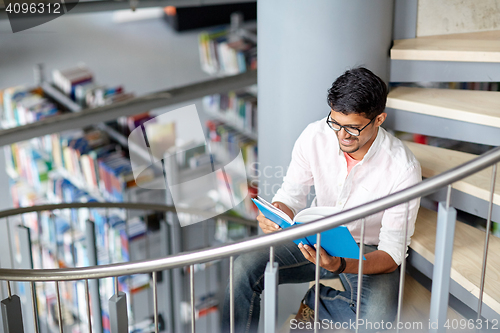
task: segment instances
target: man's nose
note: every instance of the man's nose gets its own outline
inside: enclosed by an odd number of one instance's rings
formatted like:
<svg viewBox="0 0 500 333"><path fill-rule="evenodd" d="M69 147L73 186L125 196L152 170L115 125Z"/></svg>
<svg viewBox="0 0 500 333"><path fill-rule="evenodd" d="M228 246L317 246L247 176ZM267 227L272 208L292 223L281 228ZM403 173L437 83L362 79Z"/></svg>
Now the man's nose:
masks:
<svg viewBox="0 0 500 333"><path fill-rule="evenodd" d="M352 137L352 135L346 131L347 130L343 127L342 127L339 133L339 135L340 135L342 139L348 139Z"/></svg>

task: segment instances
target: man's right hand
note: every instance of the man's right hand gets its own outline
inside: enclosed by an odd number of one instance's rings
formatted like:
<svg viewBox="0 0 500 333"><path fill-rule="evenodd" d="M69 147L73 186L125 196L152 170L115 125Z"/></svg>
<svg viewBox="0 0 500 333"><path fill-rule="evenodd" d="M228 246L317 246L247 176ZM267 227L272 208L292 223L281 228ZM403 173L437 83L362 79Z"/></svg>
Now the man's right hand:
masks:
<svg viewBox="0 0 500 333"><path fill-rule="evenodd" d="M266 234L282 229L279 225L268 219L260 212L257 218L260 227L263 231ZM292 220L293 218L293 212L284 204L280 202L276 202L272 204L272 205L286 213Z"/></svg>

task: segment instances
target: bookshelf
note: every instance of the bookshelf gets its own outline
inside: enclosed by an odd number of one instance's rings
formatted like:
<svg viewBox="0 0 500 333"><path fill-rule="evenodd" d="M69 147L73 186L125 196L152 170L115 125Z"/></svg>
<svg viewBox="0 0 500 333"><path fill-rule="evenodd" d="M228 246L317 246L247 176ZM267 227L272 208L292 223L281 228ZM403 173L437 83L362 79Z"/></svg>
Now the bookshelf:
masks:
<svg viewBox="0 0 500 333"><path fill-rule="evenodd" d="M250 198L256 196L258 191L258 156L257 147L258 135L257 86L253 85L238 90L204 96L203 103L204 112L212 119L205 124L207 135L207 140L212 152L217 152L224 160L228 161L235 157L237 151L241 150L247 174L248 195L244 200L243 204L233 210L238 214L249 219L254 219L257 215L257 211ZM239 13L232 13L230 26L222 26L200 33L199 40L200 63L203 70L213 76L223 76L234 75L257 68L257 31L256 26L248 25L242 26L243 18ZM231 189L237 189L242 184L232 184Z"/></svg>
<svg viewBox="0 0 500 333"><path fill-rule="evenodd" d="M15 207L45 203L106 201L119 202L142 196L135 186L126 151L114 137L101 128L94 126L83 129L51 134L21 142L5 147L7 166ZM22 221L32 232L33 268L82 267L164 256L168 254L166 245L158 240L165 231L165 227L152 229L154 225L165 225L164 221L157 216L146 215L138 217L119 209L80 209L48 212L37 214L25 214ZM44 82L36 87L19 87L9 88L0 93L3 98L2 127L9 128L30 124L56 115L79 112L83 109L121 101L131 97L122 87L108 87L93 83L92 73L85 68L78 67L65 71L54 71L53 84ZM88 325L84 301L84 288L81 282L61 283L65 329L83 333ZM56 332L58 327L55 290L51 284L37 285L37 298L40 305L39 314L48 313L40 327L43 332ZM149 292L149 276L130 276L119 281L120 287L130 300ZM102 332L109 332L109 316L107 312L107 300L114 292L113 282L104 279L99 281L97 295L101 295L100 309L92 313L102 313ZM133 332L146 332L153 322L140 309L145 307L139 303L134 306L132 301L128 304ZM86 221L91 221L95 228L90 245L86 239ZM88 246L95 247L98 262L89 261ZM137 257L138 249L147 254L144 258ZM157 202L164 203L162 196L154 195ZM94 331L101 332L101 325L94 324ZM160 310L165 311L166 306L160 303ZM94 316L93 323L101 321ZM145 327L142 331L135 326ZM143 114L141 119L149 117ZM142 202L155 201L150 199Z"/></svg>
<svg viewBox="0 0 500 333"><path fill-rule="evenodd" d="M69 130L11 144L5 150L8 172L11 177L11 189L16 206L48 203L106 201L121 202L168 202L168 193L137 187L131 179L131 170L125 166L130 150L145 158L150 156L139 147L128 144L127 135L134 128L151 118L147 112L133 117L123 117L114 122L100 123L78 130ZM33 231L34 268L74 267L159 257L191 249L196 249L254 234L256 230L230 221L207 220L199 225L180 229L175 215L170 213L165 216L143 215L118 209L69 209L43 214L39 216L26 214L23 222ZM78 84L54 83L43 82L32 88L21 87L9 88L2 92L4 110L9 109L8 117L1 122L5 129L34 123L56 115L88 112L88 107L118 102L117 87L109 88L94 84L87 75L79 78ZM218 311L224 286L218 282L227 270L226 263L216 262L196 269L197 291L199 295L199 325L209 332L218 329ZM150 309L143 304L152 302L149 276L132 276L119 280L120 290L126 292L129 303L129 316L130 330L134 332L147 332L151 326ZM179 280L173 272L163 272L159 290L164 293L164 304L160 306L162 325L167 332L178 332L172 325L183 325L175 314L176 308L172 304L179 304L186 299L186 274L180 272ZM82 283L67 283L64 287L64 320L72 325L64 329L75 332L85 331L87 323L82 302L84 290ZM37 286L40 313L48 312L47 321L41 325L43 333L57 330L54 286ZM101 295L100 304L103 332L108 332L107 298L113 294L113 280L103 278L95 287L94 294ZM19 105L24 104L24 99L30 96L46 103L45 109L32 106L20 111ZM95 247L96 261L89 259L87 243L89 239L89 220L94 230L90 247ZM185 168L177 170L177 175L182 178L196 177L200 170ZM82 88L77 88L83 84L94 99L82 98ZM164 182L163 178L158 178L150 174L145 181ZM107 163L109 155L113 156L109 163L122 169L113 171ZM171 292L178 293L181 297L170 297ZM190 163L186 159L181 163L185 166ZM98 331L93 317L94 331Z"/></svg>

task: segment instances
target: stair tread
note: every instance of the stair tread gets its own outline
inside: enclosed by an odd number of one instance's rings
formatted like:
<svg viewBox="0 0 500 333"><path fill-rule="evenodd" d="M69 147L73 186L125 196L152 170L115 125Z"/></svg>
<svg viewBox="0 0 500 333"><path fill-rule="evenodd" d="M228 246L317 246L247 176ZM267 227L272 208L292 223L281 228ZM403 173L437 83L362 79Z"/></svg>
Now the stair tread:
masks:
<svg viewBox="0 0 500 333"><path fill-rule="evenodd" d="M460 165L478 156L477 155L426 145L405 141L405 145L412 151L421 165L423 177L427 178L435 176L445 171ZM457 190L489 202L490 196L491 168L487 168L473 175L453 183L452 187ZM500 206L500 170L497 170L497 174L495 186L494 203Z"/></svg>
<svg viewBox="0 0 500 333"><path fill-rule="evenodd" d="M430 312L430 308L431 292L423 286L410 275L406 273L405 282L405 288L403 302L403 309L401 318L403 322L422 322L425 328L428 323ZM454 319L461 319L464 317L448 306L448 314L447 318L451 320Z"/></svg>
<svg viewBox="0 0 500 333"><path fill-rule="evenodd" d="M456 34L420 37L408 39L395 40L391 52L391 59L400 60L451 61L476 62L500 62L500 30L460 34Z"/></svg>
<svg viewBox="0 0 500 333"><path fill-rule="evenodd" d="M412 112L478 124L488 126L500 128L500 92L489 91L451 89L417 88L409 87L395 87L389 94L387 100L387 107Z"/></svg>
<svg viewBox="0 0 500 333"><path fill-rule="evenodd" d="M456 225L454 241L454 248L452 260L451 278L475 296L479 297L479 290L485 234L484 232L468 225L457 221ZM434 264L434 257L437 213L421 207L419 211L414 234L411 241L410 247L430 262ZM490 236L483 302L496 312L500 314L500 290L498 286L500 282L500 239L494 236Z"/></svg>

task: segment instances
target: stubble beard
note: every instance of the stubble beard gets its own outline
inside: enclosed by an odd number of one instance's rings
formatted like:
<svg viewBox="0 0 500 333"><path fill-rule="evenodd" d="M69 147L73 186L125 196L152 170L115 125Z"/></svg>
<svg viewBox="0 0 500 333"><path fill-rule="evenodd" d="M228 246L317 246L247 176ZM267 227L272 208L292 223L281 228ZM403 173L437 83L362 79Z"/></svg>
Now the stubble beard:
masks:
<svg viewBox="0 0 500 333"><path fill-rule="evenodd" d="M344 149L341 143L341 139L337 136L340 150L344 152L349 154L354 153L360 149L359 141L358 139L354 139L350 138L352 140L356 141L358 143L357 146L350 148L350 150L348 149Z"/></svg>

